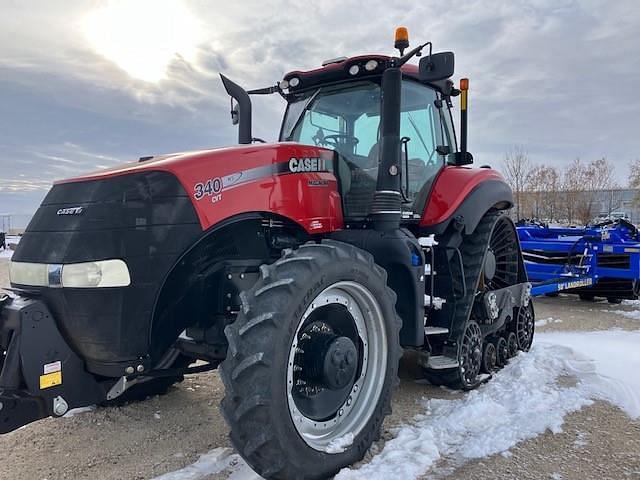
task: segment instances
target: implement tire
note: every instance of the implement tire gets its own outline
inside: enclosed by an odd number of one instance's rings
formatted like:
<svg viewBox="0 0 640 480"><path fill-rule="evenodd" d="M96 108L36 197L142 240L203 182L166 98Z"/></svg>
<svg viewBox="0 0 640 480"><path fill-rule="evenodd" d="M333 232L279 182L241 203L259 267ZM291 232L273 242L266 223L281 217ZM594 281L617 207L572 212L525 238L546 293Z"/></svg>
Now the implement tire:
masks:
<svg viewBox="0 0 640 480"><path fill-rule="evenodd" d="M330 477L344 467L362 459L369 447L379 436L383 420L391 411L391 394L398 381L397 372L401 351L399 343L400 320L395 311L396 294L387 286L387 272L375 264L370 254L349 244L327 240L320 243L308 243L295 250L285 250L282 257L271 265L261 267L261 277L251 289L241 294L242 307L235 322L224 329L230 346L219 370L226 389L221 410L231 430L230 437L233 445L254 470L267 479L317 479Z"/></svg>

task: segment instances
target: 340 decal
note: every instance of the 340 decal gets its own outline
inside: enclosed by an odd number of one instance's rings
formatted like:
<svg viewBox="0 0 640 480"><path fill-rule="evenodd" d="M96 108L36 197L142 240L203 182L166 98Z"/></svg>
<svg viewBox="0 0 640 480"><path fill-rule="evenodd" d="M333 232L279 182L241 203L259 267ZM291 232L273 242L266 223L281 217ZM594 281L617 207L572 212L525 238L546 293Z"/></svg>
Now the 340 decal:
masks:
<svg viewBox="0 0 640 480"><path fill-rule="evenodd" d="M201 182L194 185L194 196L196 200L200 200L205 196L217 196L221 192L223 185L222 181L219 177L215 177L217 178L210 179L205 182Z"/></svg>

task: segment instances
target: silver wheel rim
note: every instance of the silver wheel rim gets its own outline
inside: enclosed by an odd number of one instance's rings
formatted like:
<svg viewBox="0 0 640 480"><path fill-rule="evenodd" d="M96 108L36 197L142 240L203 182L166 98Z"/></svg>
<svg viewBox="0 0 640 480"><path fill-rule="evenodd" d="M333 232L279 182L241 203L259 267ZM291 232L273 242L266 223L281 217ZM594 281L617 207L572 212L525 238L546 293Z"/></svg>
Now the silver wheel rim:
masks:
<svg viewBox="0 0 640 480"><path fill-rule="evenodd" d="M374 295L362 285L349 281L342 281L331 285L314 298L298 323L289 351L287 371L287 403L293 423L298 433L307 445L316 450L328 453L341 453L345 447L336 447L336 443L350 434L357 436L368 422L375 410L382 392L388 359L387 338L383 313ZM297 407L292 393L294 376L294 359L298 345L298 335L307 318L316 310L331 304L340 304L346 307L355 326L363 346L361 369L355 380L348 397L333 417L323 421L319 421L306 417Z"/></svg>

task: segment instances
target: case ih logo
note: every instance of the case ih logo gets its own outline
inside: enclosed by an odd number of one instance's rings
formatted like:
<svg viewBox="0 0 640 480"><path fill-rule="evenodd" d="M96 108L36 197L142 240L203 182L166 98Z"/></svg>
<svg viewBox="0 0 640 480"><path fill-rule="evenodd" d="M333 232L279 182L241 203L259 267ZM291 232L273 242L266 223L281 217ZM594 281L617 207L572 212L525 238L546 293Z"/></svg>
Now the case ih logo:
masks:
<svg viewBox="0 0 640 480"><path fill-rule="evenodd" d="M289 161L289 167L290 171L294 173L307 172L312 172L327 171L326 167L326 163L325 159L316 157L311 157L299 158L292 157Z"/></svg>
<svg viewBox="0 0 640 480"><path fill-rule="evenodd" d="M81 215L84 211L84 207L71 207L67 208L62 208L58 210L57 211L57 215L61 216L66 215Z"/></svg>

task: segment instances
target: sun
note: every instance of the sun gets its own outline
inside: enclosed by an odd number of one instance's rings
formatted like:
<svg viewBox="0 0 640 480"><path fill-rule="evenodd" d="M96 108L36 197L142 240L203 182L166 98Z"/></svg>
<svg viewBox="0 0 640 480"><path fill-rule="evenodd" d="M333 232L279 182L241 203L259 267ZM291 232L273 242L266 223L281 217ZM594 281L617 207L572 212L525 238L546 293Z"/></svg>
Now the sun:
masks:
<svg viewBox="0 0 640 480"><path fill-rule="evenodd" d="M157 82L167 77L167 69L172 60L179 56L190 62L195 60L198 45L202 39L202 29L200 23L181 0L110 0L102 6L88 13L82 20L82 30L92 49L114 63L132 77L148 82Z"/></svg>

